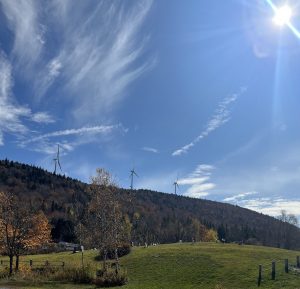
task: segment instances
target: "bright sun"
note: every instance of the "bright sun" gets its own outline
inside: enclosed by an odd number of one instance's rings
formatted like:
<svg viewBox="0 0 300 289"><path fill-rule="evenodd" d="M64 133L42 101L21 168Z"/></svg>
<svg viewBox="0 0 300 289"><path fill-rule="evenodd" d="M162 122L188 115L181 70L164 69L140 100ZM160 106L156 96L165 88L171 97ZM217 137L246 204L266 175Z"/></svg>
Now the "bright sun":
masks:
<svg viewBox="0 0 300 289"><path fill-rule="evenodd" d="M291 23L290 22L292 15L292 10L288 5L277 8L277 10L275 13L273 20L274 23L279 26L283 26L289 23Z"/></svg>

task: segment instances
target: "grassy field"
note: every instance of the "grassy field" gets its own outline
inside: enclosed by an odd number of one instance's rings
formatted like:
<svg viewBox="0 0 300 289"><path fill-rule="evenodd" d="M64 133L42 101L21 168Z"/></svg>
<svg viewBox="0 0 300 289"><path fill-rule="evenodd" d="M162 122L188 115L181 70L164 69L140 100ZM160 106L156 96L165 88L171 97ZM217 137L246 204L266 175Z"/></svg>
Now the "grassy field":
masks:
<svg viewBox="0 0 300 289"><path fill-rule="evenodd" d="M279 288L292 289L300 289L300 276L292 272L288 274L284 273L283 259L288 258L293 265L296 261L296 257L300 252L290 251L264 247L231 245L232 244L220 244L202 243L200 244L181 244L161 245L156 247L140 248L134 248L131 254L121 259L121 263L123 267L127 268L129 279L129 283L122 288L127 289L172 289L176 288L181 289L248 289L257 288L257 284L258 264L264 264L263 281L260 288L279 289ZM83 286L70 284L45 283L36 285L14 282L5 283L1 282L0 288L24 288L31 289L44 288L67 289L83 288L87 289L96 288L93 286ZM68 253L53 254L24 257L22 260L44 261L48 260L50 263L54 261L65 261L66 265L75 264L80 265L81 255ZM96 251L86 251L84 255L84 261L96 267L101 265L93 259L96 255ZM277 272L276 281L271 280L271 260L277 260Z"/></svg>

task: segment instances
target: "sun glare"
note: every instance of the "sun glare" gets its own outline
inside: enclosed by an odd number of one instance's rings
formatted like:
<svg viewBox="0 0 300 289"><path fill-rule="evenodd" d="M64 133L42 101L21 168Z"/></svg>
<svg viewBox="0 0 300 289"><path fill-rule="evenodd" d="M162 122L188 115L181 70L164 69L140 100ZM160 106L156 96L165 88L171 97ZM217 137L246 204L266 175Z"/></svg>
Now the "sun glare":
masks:
<svg viewBox="0 0 300 289"><path fill-rule="evenodd" d="M274 23L279 26L283 26L289 24L292 16L292 10L288 5L277 8L277 10L275 13L273 20Z"/></svg>

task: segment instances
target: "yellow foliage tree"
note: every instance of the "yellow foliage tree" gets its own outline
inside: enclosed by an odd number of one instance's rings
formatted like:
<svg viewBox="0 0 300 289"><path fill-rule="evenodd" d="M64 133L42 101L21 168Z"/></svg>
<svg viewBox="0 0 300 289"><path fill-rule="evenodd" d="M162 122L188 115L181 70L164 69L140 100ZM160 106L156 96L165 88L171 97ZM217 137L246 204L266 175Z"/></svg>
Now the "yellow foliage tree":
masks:
<svg viewBox="0 0 300 289"><path fill-rule="evenodd" d="M205 242L216 242L218 239L218 235L217 231L213 230L214 229L210 229L206 231L204 239Z"/></svg>
<svg viewBox="0 0 300 289"><path fill-rule="evenodd" d="M14 195L7 193L0 192L0 197L1 201L0 206L0 249L9 256L10 262L10 275L13 271L13 257L16 256L16 271L19 267L19 256L30 249L34 249L39 247L46 243L48 243L50 239L51 228L45 215L41 212L35 212L22 202Z"/></svg>

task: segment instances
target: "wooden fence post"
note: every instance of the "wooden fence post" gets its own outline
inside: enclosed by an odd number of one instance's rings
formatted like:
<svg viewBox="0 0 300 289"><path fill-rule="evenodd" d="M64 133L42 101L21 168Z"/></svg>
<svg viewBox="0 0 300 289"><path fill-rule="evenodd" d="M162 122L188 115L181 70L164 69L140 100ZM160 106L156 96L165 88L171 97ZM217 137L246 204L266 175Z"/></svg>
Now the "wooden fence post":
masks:
<svg viewBox="0 0 300 289"><path fill-rule="evenodd" d="M29 263L30 263L30 267L34 266L33 265L33 260L30 260Z"/></svg>
<svg viewBox="0 0 300 289"><path fill-rule="evenodd" d="M49 266L49 261L47 260L46 259L45 266Z"/></svg>
<svg viewBox="0 0 300 289"><path fill-rule="evenodd" d="M297 267L298 268L300 268L300 256L298 256L296 257L297 263L296 261Z"/></svg>
<svg viewBox="0 0 300 289"><path fill-rule="evenodd" d="M259 265L258 281L258 288L261 284L262 278L262 265Z"/></svg>
<svg viewBox="0 0 300 289"><path fill-rule="evenodd" d="M288 259L285 259L285 273L289 273Z"/></svg>
<svg viewBox="0 0 300 289"><path fill-rule="evenodd" d="M272 271L271 276L272 280L275 280L276 276L276 262L274 261L272 261Z"/></svg>
<svg viewBox="0 0 300 289"><path fill-rule="evenodd" d="M62 267L64 270L65 264L65 262L62 262Z"/></svg>

